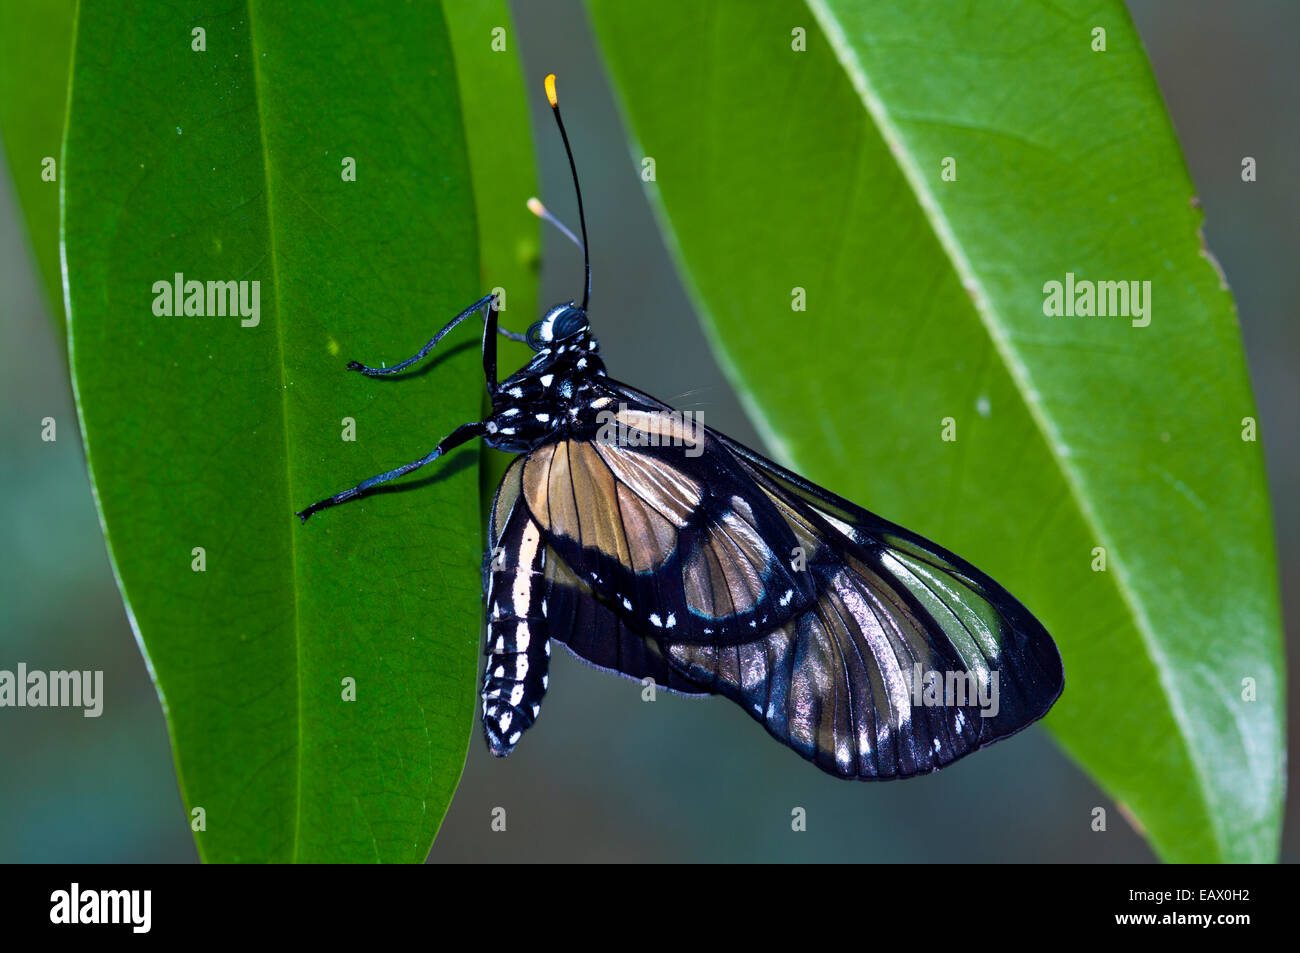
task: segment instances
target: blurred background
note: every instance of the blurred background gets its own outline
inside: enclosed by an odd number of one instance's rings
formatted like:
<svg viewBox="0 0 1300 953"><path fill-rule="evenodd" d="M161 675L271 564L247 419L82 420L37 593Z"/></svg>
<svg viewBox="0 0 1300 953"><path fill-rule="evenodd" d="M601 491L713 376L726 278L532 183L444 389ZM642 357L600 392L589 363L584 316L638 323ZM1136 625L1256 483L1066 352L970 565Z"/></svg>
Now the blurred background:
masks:
<svg viewBox="0 0 1300 953"><path fill-rule="evenodd" d="M507 762L492 760L475 732L463 780L431 855L431 861L1022 861L1145 862L1155 858L1113 805L1038 727L940 773L901 784L848 784L825 776L770 740L740 709L722 700L640 699L640 685L596 672L558 651L545 717ZM7 170L0 177L0 578L0 668L103 669L107 696L103 717L91 720L70 709L6 709L0 713L0 861L194 861L196 856L176 784L164 718L112 578L85 471L61 342L55 340ZM1300 426L1300 268L1300 4L1262 0L1129 0L1207 214L1205 235L1234 289L1257 401L1273 496L1289 665L1297 660L1300 577ZM762 446L711 355L656 228L580 1L514 2L515 30L529 81L543 197L569 196L568 169L539 86L546 71L563 72L566 116L583 177L600 305L593 317L611 372L752 445ZM547 229L541 301L567 300L579 291L573 250ZM1283 860L1300 859L1295 786L1288 800ZM500 805L509 813L506 833L490 831L490 811ZM1258 182L1240 182L1241 156L1258 161ZM39 441L39 421L57 419L58 442ZM1108 810L1108 832L1090 831L1091 810ZM807 832L791 832L791 808L807 809Z"/></svg>

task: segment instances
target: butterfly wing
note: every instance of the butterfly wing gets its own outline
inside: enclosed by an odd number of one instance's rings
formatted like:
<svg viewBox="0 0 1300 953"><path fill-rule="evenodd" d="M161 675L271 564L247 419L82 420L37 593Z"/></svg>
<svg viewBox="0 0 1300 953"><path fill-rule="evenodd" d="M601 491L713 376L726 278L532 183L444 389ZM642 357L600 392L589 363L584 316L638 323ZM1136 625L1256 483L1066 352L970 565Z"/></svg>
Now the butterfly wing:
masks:
<svg viewBox="0 0 1300 953"><path fill-rule="evenodd" d="M1025 724L1045 714L1063 689L1063 669L1058 649L1040 622L1005 588L965 560L925 538L864 509L787 470L725 435L716 435L720 442L732 451L792 522L810 518L816 531L824 538L828 529L866 558L875 560L880 571L896 581L896 587L910 594L932 619L940 623L964 658L989 665L997 659L1022 691L1006 699Z"/></svg>
<svg viewBox="0 0 1300 953"><path fill-rule="evenodd" d="M759 633L790 620L816 599L811 577L792 566L798 544L792 529L729 451L699 428L697 443L683 432L681 419L647 406L625 406L609 411L614 434L603 434L595 419L563 439L533 449L520 470L521 496L554 550L577 578L634 630L674 641L722 644L750 641Z"/></svg>
<svg viewBox="0 0 1300 953"><path fill-rule="evenodd" d="M902 778L930 772L1025 727L1048 712L1063 688L1063 668L1054 642L1031 613L994 580L951 552L805 480L724 435L710 430L709 438L746 473L764 503L776 509L805 554L816 597L789 620L750 642L724 645L680 642L663 633L665 656L687 678L740 704L777 738L831 774L866 779ZM627 400L667 407L626 385L613 384Z"/></svg>
<svg viewBox="0 0 1300 953"><path fill-rule="evenodd" d="M667 660L657 639L644 636L631 628L617 613L598 598L587 585L575 576L560 556L552 550L548 555L546 575L548 586L548 615L554 639L562 644L576 657L593 667L638 681L651 677L659 689L678 694L700 696L712 693L688 679Z"/></svg>
<svg viewBox="0 0 1300 953"><path fill-rule="evenodd" d="M525 507L546 542L547 611L557 608L548 623L576 654L595 665L692 693L719 693L737 702L784 743L831 774L866 779L902 778L930 772L1024 727L1048 711L1064 685L1059 653L1040 623L998 584L954 554L810 483L719 433L707 429L693 456L679 446L627 446L623 438L678 426L666 404L610 381L619 402L618 421L632 426L615 441L579 435L534 449L512 468L494 509Z"/></svg>
<svg viewBox="0 0 1300 953"><path fill-rule="evenodd" d="M1000 585L952 553L816 486L719 434L717 439L737 456L805 543L819 594L816 604L790 623L749 644L734 646L667 645L664 651L686 676L742 705L776 737L831 774L864 779L902 778L927 773L1018 731L1046 713L1063 689L1063 668L1055 645L1040 623Z"/></svg>

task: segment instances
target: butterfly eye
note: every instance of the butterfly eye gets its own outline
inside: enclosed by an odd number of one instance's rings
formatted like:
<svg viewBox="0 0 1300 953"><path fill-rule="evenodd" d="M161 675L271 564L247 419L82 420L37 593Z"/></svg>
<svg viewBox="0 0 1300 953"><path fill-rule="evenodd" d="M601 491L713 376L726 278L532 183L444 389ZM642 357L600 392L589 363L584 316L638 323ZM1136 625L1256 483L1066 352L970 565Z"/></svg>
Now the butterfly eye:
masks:
<svg viewBox="0 0 1300 953"><path fill-rule="evenodd" d="M544 335L544 331L545 321L536 321L528 329L526 333L526 342L531 349L535 351L541 351L545 349L549 341Z"/></svg>
<svg viewBox="0 0 1300 953"><path fill-rule="evenodd" d="M555 317L551 331L551 339L558 341L577 334L585 330L588 326L586 314L582 309L572 307L565 310Z"/></svg>

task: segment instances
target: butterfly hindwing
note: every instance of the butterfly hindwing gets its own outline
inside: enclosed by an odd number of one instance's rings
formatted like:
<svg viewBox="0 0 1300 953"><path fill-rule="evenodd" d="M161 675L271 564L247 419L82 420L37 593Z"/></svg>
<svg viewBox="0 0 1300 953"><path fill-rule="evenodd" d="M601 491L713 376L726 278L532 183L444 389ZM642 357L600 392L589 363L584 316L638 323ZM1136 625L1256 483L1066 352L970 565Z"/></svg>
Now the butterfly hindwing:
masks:
<svg viewBox="0 0 1300 953"><path fill-rule="evenodd" d="M708 695L709 691L690 681L667 661L656 637L643 635L629 627L615 611L600 600L587 585L575 576L560 556L553 551L548 554L546 567L548 619L554 638L580 660L601 670L621 675L639 682L651 677L659 689L686 695Z"/></svg>

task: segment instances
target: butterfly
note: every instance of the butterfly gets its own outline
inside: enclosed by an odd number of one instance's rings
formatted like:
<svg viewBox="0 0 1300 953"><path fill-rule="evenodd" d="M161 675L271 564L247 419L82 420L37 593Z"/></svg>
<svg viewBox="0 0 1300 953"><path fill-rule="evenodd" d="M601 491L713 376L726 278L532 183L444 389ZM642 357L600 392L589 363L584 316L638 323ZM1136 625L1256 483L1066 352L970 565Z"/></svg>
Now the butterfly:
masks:
<svg viewBox="0 0 1300 953"><path fill-rule="evenodd" d="M685 695L721 695L741 706L775 738L831 775L867 780L904 778L929 773L1029 725L1048 711L1063 690L1063 664L1053 640L1035 617L997 582L949 551L828 491L668 405L608 376L588 319L592 275L580 185L551 74L544 87L565 148L577 196L581 240L533 198L528 206L583 248L584 298L553 307L523 335L499 327L495 296L487 295L458 314L412 357L390 367L347 366L369 377L397 374L424 358L457 325L474 315L483 317L482 359L492 410L485 420L460 425L427 455L313 504L297 514L303 520L426 465L473 438L516 455L497 490L490 510L484 572L487 619L481 720L490 753L507 756L537 719L549 684L551 644L558 643L592 666ZM497 335L527 342L535 354L525 366L498 382L496 364Z"/></svg>

